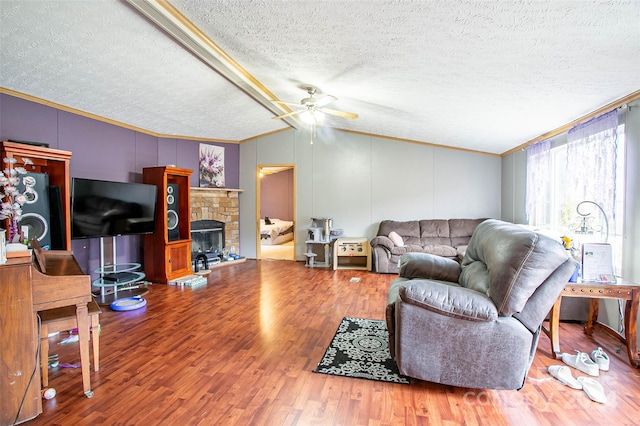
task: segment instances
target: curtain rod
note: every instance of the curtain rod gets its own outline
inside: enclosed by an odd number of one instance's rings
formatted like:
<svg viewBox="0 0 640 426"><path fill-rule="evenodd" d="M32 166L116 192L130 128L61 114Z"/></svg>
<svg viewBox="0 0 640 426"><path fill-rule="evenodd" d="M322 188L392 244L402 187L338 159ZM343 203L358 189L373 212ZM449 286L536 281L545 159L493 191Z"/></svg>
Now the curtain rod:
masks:
<svg viewBox="0 0 640 426"><path fill-rule="evenodd" d="M566 132L576 125L597 116L615 109L621 108L623 105L627 105L628 108L630 103L634 101L640 99L640 89L624 97L602 107L594 111L568 123L556 129L539 136L512 149L500 155L503 158L513 153L524 149L533 144L542 140L552 138Z"/></svg>

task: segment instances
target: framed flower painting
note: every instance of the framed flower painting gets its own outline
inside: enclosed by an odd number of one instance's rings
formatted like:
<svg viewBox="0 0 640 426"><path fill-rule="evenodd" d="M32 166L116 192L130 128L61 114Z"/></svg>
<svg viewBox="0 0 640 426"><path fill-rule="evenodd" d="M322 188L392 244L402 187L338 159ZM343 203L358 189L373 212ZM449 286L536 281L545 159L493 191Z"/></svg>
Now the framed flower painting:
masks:
<svg viewBox="0 0 640 426"><path fill-rule="evenodd" d="M199 187L220 188L225 188L224 160L224 147L206 144L200 144L199 149Z"/></svg>

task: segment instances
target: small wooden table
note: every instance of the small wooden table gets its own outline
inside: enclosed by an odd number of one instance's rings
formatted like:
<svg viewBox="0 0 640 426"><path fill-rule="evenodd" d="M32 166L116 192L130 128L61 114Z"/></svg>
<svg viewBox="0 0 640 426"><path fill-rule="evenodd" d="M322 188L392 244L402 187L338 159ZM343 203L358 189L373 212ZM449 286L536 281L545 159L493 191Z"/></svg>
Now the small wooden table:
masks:
<svg viewBox="0 0 640 426"><path fill-rule="evenodd" d="M596 327L619 340L627 346L627 352L631 365L635 367L640 366L640 358L637 343L637 321L640 290L640 285L623 280L619 280L616 284L597 283L567 283L551 310L549 314L549 329L542 328L550 338L553 357L558 359L561 355L559 344L559 320L562 297L581 297L590 299L589 314L585 328L585 333L591 335ZM621 299L626 301L624 313L624 336L609 326L598 321L599 299Z"/></svg>
<svg viewBox="0 0 640 426"><path fill-rule="evenodd" d="M371 270L371 248L367 238L346 238L342 237L335 240L333 258L333 270L344 269Z"/></svg>

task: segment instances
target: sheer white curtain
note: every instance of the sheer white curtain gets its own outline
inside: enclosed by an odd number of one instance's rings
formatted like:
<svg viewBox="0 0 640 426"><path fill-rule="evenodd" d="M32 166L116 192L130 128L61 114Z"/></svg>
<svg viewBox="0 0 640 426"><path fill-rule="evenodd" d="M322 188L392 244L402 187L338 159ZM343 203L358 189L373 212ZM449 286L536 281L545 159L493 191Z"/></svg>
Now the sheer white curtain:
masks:
<svg viewBox="0 0 640 426"><path fill-rule="evenodd" d="M567 183L572 194L577 202L588 200L598 203L603 209L611 222L615 224L616 196L616 162L618 119L617 109L573 127L567 134L567 165L571 179Z"/></svg>
<svg viewBox="0 0 640 426"><path fill-rule="evenodd" d="M549 221L549 209L551 186L551 169L550 140L543 140L527 148L526 205L526 213L529 225L548 225Z"/></svg>
<svg viewBox="0 0 640 426"><path fill-rule="evenodd" d="M617 111L614 110L573 127L567 134L567 146L551 149L551 140L544 140L527 148L526 214L529 224L538 226L553 227L569 226L570 216L575 215L572 211L582 201L587 200L595 202L602 207L611 223L615 225L616 193L616 163L618 118ZM560 158L563 163L566 157L566 172L559 173L555 164ZM559 155L558 149L566 150L563 154ZM563 212L551 211L560 208Z"/></svg>

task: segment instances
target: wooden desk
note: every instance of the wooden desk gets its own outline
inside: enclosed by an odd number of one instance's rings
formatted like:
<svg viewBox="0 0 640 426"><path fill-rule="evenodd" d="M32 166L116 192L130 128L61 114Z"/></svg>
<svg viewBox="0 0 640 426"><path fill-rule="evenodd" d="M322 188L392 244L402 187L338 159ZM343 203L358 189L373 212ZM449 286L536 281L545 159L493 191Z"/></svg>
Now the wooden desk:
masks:
<svg viewBox="0 0 640 426"><path fill-rule="evenodd" d="M11 258L0 269L0 426L23 422L38 416L42 411L41 382L39 352L38 326L36 313L40 310L75 305L77 316L83 378L83 387L86 395L91 396L89 376L89 328L87 303L91 300L91 290L90 277L83 274L71 252L63 251L47 251L40 255L40 263L33 261L31 257Z"/></svg>
<svg viewBox="0 0 640 426"><path fill-rule="evenodd" d="M640 290L640 285L622 280L615 284L587 283L567 283L562 292L549 313L549 329L543 327L543 331L550 337L552 353L555 359L561 356L559 344L559 320L562 297L581 297L590 299L589 315L585 329L586 334L591 335L595 327L616 338L627 346L627 352L631 365L635 367L640 367L640 358L637 343L637 321ZM599 303L600 299L621 299L626 301L624 312L624 323L625 333L622 335L609 326L598 321Z"/></svg>

